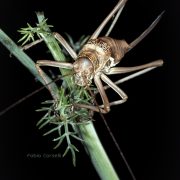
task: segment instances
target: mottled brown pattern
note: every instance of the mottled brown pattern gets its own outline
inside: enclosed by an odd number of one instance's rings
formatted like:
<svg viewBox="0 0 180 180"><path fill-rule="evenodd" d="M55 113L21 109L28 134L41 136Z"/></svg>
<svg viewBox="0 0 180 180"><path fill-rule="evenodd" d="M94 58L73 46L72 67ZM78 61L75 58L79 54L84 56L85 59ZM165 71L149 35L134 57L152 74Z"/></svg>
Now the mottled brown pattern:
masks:
<svg viewBox="0 0 180 180"><path fill-rule="evenodd" d="M112 59L113 57L114 59L115 64L119 63L120 61L124 56L128 49L130 49L130 47L125 40L118 40L108 37L102 37L98 38L98 39L107 43L110 48L111 55Z"/></svg>

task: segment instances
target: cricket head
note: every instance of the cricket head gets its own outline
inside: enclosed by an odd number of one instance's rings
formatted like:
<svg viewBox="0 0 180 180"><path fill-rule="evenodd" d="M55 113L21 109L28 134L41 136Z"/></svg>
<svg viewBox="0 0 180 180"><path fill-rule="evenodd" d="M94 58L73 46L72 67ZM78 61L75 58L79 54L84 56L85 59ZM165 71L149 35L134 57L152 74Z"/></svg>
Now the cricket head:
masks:
<svg viewBox="0 0 180 180"><path fill-rule="evenodd" d="M80 86L89 86L91 84L93 77L94 72L94 68L92 62L86 57L80 57L74 62L73 66L74 72L75 83Z"/></svg>

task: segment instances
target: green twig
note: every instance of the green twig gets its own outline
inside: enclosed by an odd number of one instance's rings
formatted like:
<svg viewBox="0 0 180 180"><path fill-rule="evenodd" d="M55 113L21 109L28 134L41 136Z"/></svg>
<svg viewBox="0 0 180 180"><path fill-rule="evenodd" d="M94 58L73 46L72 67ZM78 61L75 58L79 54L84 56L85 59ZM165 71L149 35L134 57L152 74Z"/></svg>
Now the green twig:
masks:
<svg viewBox="0 0 180 180"><path fill-rule="evenodd" d="M15 56L34 76L35 77L44 85L45 85L45 83L39 75L36 69L34 61L25 53L14 43L12 39L7 36L5 32L4 33L2 29L0 29L0 42L9 50L11 54ZM57 94L58 90L58 89L55 83L51 83L50 85L52 90L53 90L54 94ZM50 78L44 73L45 77L46 76L48 83L52 82L51 78Z"/></svg>

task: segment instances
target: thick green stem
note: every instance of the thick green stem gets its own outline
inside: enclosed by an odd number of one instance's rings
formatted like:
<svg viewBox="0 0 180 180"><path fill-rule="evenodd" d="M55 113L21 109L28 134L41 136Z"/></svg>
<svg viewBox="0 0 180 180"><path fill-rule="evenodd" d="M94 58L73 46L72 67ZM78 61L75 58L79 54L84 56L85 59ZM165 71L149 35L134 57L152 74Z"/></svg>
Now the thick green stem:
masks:
<svg viewBox="0 0 180 180"><path fill-rule="evenodd" d="M66 59L60 48L58 43L52 34L50 30L48 26L45 26L44 29L45 32L49 32L51 33L40 33L41 36L45 42L53 57L56 61L66 61ZM71 87L72 89L73 84L70 77L65 75L72 73L70 72L72 71L65 69L60 69L61 74L67 77L64 77L65 81L70 89ZM37 12L37 14L38 22L41 23L45 18L43 13L41 12Z"/></svg>
<svg viewBox="0 0 180 180"><path fill-rule="evenodd" d="M115 170L112 165L99 139L92 122L85 125L84 124L79 126L81 133L82 136L85 142L85 145L92 162L97 172L102 180L119 180L118 176L115 171Z"/></svg>
<svg viewBox="0 0 180 180"><path fill-rule="evenodd" d="M41 83L45 85L45 84L44 80L40 77L35 66L35 64L33 60L25 53L13 42L11 38L10 38L4 33L2 29L0 29L0 41L10 52L13 55L30 71ZM54 94L57 94L58 90L58 89L55 83L51 83L50 85L52 90ZM44 76L45 74L47 80L49 83L53 81L44 73Z"/></svg>

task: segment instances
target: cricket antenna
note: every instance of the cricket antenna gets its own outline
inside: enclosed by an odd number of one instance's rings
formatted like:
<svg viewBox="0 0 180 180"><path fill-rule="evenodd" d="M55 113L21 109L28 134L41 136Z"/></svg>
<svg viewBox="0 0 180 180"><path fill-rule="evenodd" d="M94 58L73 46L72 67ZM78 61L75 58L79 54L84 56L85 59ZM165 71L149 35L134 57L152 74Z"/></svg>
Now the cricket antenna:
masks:
<svg viewBox="0 0 180 180"><path fill-rule="evenodd" d="M116 139L109 126L104 116L101 112L101 111L97 102L94 94L88 86L87 88L89 92L93 98L96 105L99 109L100 114L101 118L103 121L103 122L105 125L111 137L111 138L113 141L120 155L128 170L133 180L136 180L136 178L131 168L124 155L121 148L120 147Z"/></svg>
<svg viewBox="0 0 180 180"><path fill-rule="evenodd" d="M68 74L66 75L60 76L48 83L36 90L26 95L20 99L9 106L1 111L0 112L0 116L4 115L6 113L15 107L31 97L44 89L48 87L51 83L56 82L59 80L61 80L63 77L71 75L72 74Z"/></svg>

